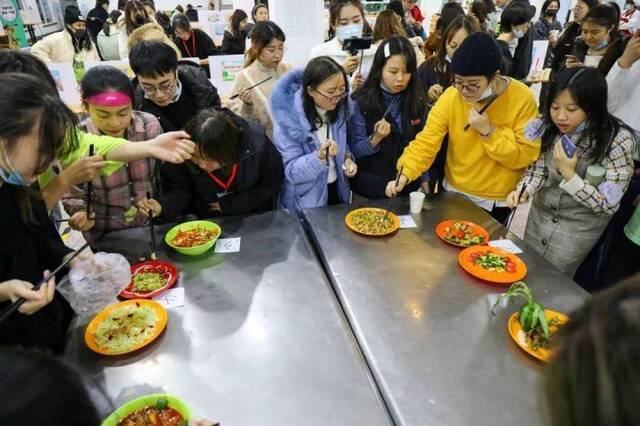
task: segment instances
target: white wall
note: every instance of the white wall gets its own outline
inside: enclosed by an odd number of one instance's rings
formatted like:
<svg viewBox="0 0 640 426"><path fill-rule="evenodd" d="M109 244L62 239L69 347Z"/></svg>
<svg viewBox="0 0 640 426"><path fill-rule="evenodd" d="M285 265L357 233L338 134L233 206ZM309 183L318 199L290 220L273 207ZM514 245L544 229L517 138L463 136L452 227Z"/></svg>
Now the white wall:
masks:
<svg viewBox="0 0 640 426"><path fill-rule="evenodd" d="M323 26L324 6L323 2L318 0L308 1L274 0L269 0L270 18L280 26L286 35L286 51L284 61L295 66L304 66L309 58L309 50L314 46L323 42L323 38L324 30Z"/></svg>

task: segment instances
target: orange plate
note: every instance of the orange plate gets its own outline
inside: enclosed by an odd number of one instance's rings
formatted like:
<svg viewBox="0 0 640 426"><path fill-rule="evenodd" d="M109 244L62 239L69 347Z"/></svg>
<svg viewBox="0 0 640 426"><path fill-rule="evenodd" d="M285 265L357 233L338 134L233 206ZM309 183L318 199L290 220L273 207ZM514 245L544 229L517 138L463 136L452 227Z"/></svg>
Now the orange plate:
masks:
<svg viewBox="0 0 640 426"><path fill-rule="evenodd" d="M515 312L510 317L508 321L508 330L511 336L518 346L519 346L530 355L542 361L547 362L551 359L552 353L549 349L540 348L535 351L530 347L525 334L519 321L519 313ZM545 309L545 316L549 322L555 316L561 323L550 327L550 333L553 334L558 330L560 326L568 322L569 318L565 315L551 310Z"/></svg>
<svg viewBox="0 0 640 426"><path fill-rule="evenodd" d="M178 273L176 268L172 263L159 260L153 260L136 264L131 266L131 272L132 280L128 287L121 292L119 296L126 299L150 299L163 292L174 285L176 283ZM162 274L166 281L165 285L158 289L147 293L139 293L133 291L133 279L136 274L144 272L154 272Z"/></svg>
<svg viewBox="0 0 640 426"><path fill-rule="evenodd" d="M378 208L359 208L348 213L345 218L345 222L348 228L352 230L352 231L361 235L376 237L380 237L389 235L397 231L400 227L400 220L394 213L390 212L388 218L392 219L393 225L390 231L383 234L378 234L368 233L362 232L355 228L353 224L353 219L355 215L361 212L370 211L382 212L383 216L386 210Z"/></svg>
<svg viewBox="0 0 640 426"><path fill-rule="evenodd" d="M522 280L527 274L527 266L519 257L511 253L488 246L472 246L461 251L459 255L459 262L463 269L472 275L478 278L492 283L501 284L510 284ZM484 252L489 251L497 255L508 257L512 259L516 265L516 271L512 273L506 272L491 272L469 260L470 255L479 251Z"/></svg>
<svg viewBox="0 0 640 426"><path fill-rule="evenodd" d="M488 232L480 226L472 222L461 220L446 220L437 224L435 231L438 237L447 243L459 247L470 247L468 246L459 244L445 239L446 232L445 231L445 227L452 227L454 223L461 223L473 227L474 233L484 237L484 242L480 244L486 244L489 240L490 237Z"/></svg>
<svg viewBox="0 0 640 426"><path fill-rule="evenodd" d="M85 342L90 349L98 353L111 356L120 355L133 352L146 346L155 340L161 334L165 327L168 319L166 310L158 303L152 300L140 299L134 299L112 305L104 309L93 318L88 325L85 331ZM125 351L119 352L109 352L99 347L93 335L97 327L114 311L135 303L152 308L156 313L158 317L158 321L156 324L156 330L154 334L144 341L137 345Z"/></svg>

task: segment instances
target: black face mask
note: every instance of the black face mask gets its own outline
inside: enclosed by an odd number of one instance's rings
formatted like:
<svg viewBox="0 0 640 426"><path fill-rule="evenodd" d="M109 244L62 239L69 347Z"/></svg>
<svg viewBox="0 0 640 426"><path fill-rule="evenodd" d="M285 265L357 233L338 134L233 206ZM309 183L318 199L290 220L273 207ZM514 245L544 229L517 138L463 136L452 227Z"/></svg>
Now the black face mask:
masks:
<svg viewBox="0 0 640 426"><path fill-rule="evenodd" d="M86 30L74 30L74 33L77 40L83 40L86 35Z"/></svg>
<svg viewBox="0 0 640 426"><path fill-rule="evenodd" d="M556 10L546 10L545 15L549 17L555 17L557 15L558 11Z"/></svg>

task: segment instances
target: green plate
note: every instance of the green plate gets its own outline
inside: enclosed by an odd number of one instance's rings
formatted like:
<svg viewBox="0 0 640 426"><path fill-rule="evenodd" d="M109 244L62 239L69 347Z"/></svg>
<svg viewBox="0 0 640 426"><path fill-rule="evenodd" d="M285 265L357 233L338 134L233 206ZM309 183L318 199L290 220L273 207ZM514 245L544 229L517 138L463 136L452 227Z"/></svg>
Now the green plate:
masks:
<svg viewBox="0 0 640 426"><path fill-rule="evenodd" d="M168 407L177 411L182 415L185 420L189 421L191 418L191 412L187 405L179 399L170 395L160 393L156 393L140 397L126 403L119 408L103 421L102 426L118 426L118 423L134 412L147 406L155 406L158 400L165 397L168 401Z"/></svg>
<svg viewBox="0 0 640 426"><path fill-rule="evenodd" d="M177 225L167 232L165 236L165 243L178 252L187 255L194 256L202 254L209 250L215 243L222 233L222 229L215 223L208 221L190 221L192 222L187 222ZM185 247L177 247L171 243L180 230L185 231L197 228L198 226L202 226L207 229L214 231L218 231L217 237L205 244L200 246L184 248Z"/></svg>

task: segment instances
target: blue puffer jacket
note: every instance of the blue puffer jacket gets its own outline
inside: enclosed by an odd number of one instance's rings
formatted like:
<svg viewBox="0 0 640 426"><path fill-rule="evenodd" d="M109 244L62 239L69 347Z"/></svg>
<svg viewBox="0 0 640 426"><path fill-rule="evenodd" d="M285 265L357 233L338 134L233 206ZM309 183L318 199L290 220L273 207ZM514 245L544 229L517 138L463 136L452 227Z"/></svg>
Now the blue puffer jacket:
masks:
<svg viewBox="0 0 640 426"><path fill-rule="evenodd" d="M274 143L282 157L285 173L285 180L280 200L280 208L296 211L305 208L326 207L328 198L327 184L329 167L318 159L317 152L321 144L305 115L302 102L302 80L303 70L296 69L283 76L274 87L271 98L271 106L274 125ZM342 169L346 154L351 155L347 145L347 128L348 108L339 113L338 118L331 126L331 137L339 146L339 152L335 159L338 178L337 182L340 196L343 202L348 202L350 191L349 184Z"/></svg>

